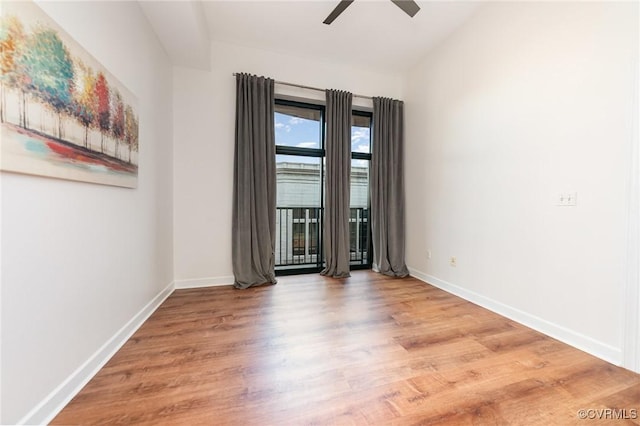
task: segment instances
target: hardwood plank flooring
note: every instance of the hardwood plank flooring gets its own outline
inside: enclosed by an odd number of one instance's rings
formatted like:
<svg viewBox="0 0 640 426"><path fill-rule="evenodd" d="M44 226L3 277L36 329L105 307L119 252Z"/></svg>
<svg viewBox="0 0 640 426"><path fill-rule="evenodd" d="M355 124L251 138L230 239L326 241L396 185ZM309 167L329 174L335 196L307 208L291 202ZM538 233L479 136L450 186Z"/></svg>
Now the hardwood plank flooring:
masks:
<svg viewBox="0 0 640 426"><path fill-rule="evenodd" d="M349 279L335 280L316 275L281 277L277 285L237 291L228 286L175 291L166 301L55 419L52 424L142 424L299 425L306 424L477 425L640 424L640 375L612 365L413 278L393 279L367 271L356 271ZM595 419L579 419L579 409L594 410L586 413Z"/></svg>

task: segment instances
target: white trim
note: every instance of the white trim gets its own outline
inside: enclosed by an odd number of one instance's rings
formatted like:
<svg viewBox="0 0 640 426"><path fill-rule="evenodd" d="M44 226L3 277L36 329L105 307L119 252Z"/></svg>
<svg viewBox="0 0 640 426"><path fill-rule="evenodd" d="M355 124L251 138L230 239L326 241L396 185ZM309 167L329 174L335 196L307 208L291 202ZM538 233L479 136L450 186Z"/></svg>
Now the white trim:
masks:
<svg viewBox="0 0 640 426"><path fill-rule="evenodd" d="M234 276L222 276L220 277L214 277L195 279L191 279L175 280L175 289L186 289L206 287L219 286L233 285L234 281Z"/></svg>
<svg viewBox="0 0 640 426"><path fill-rule="evenodd" d="M48 424L97 373L165 300L174 290L174 284L171 283L149 302L91 356L26 415L17 424Z"/></svg>
<svg viewBox="0 0 640 426"><path fill-rule="evenodd" d="M409 268L411 276L494 312L554 338L613 364L620 365L622 357L621 349L596 340L536 316L512 307L456 285L432 276L412 268Z"/></svg>

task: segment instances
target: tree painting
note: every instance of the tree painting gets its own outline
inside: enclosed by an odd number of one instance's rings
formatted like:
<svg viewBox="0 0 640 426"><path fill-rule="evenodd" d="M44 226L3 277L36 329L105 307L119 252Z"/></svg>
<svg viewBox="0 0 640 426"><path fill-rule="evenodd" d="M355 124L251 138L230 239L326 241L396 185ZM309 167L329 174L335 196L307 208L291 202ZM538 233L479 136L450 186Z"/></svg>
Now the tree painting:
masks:
<svg viewBox="0 0 640 426"><path fill-rule="evenodd" d="M130 105L127 105L125 109L125 142L128 147L128 155L127 162L131 163L131 151L133 150L137 151L138 147L138 122L133 110Z"/></svg>
<svg viewBox="0 0 640 426"><path fill-rule="evenodd" d="M73 85L73 69L69 53L55 31L48 29L44 29L36 32L27 39L23 53L19 58L27 78L29 91L58 114L58 138L63 138L63 123L62 114L71 107L71 93Z"/></svg>
<svg viewBox="0 0 640 426"><path fill-rule="evenodd" d="M84 140L84 146L89 147L89 127L94 122L97 111L97 99L95 96L96 79L92 70L80 61L76 61L76 79L73 104L74 110L74 116L81 122L85 129Z"/></svg>
<svg viewBox="0 0 640 426"><path fill-rule="evenodd" d="M26 76L17 59L21 58L22 47L25 39L24 31L21 21L14 16L10 16L3 19L0 26L0 111L0 122L5 122L6 100L6 88L10 87L19 91L21 96L20 108L24 106L25 89L24 82ZM22 126L24 120L24 111L20 111L19 116L19 121Z"/></svg>
<svg viewBox="0 0 640 426"><path fill-rule="evenodd" d="M0 166L3 170L128 187L136 187L138 163L138 117L135 97L98 62L31 2L7 2L3 7L0 23L0 122L2 140L0 155Z"/></svg>
<svg viewBox="0 0 640 426"><path fill-rule="evenodd" d="M98 76L95 87L95 97L97 101L97 123L101 133L101 152L104 152L104 134L109 131L110 125L110 100L108 84L103 73L99 73Z"/></svg>
<svg viewBox="0 0 640 426"><path fill-rule="evenodd" d="M113 107L113 111L111 127L112 134L116 141L122 141L124 134L124 108L121 96L119 92L115 91L112 103ZM118 157L119 143L116 143L115 150L115 156Z"/></svg>

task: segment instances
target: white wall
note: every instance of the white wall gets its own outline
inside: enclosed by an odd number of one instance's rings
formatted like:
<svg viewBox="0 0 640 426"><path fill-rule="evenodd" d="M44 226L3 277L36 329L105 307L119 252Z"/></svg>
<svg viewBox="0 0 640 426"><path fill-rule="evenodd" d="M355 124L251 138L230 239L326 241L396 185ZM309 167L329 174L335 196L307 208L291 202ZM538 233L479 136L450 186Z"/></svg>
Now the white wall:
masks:
<svg viewBox="0 0 640 426"><path fill-rule="evenodd" d="M637 66L637 4L490 3L413 70L405 83L399 76L216 42L212 47L212 72L171 67L136 2L43 3L43 8L139 98L141 130L140 178L135 190L8 174L1 174L2 330L2 424L38 417L24 417L70 377L137 314L162 294L175 276L178 285L229 283L232 279L230 247L235 91L233 72L248 72L318 87L343 89L362 94L405 98L407 119L407 177L408 263L416 275L511 315L615 362L620 360L629 153L637 112L633 105L634 59ZM555 207L554 194L563 191L578 191L577 207ZM283 93L318 98L322 95L277 87ZM457 256L457 268L448 266L448 256Z"/></svg>
<svg viewBox="0 0 640 426"><path fill-rule="evenodd" d="M406 94L408 264L416 275L616 363L621 361L628 191L630 156L638 112L633 100L637 95L638 3L517 2L488 4L417 66L409 75ZM578 193L576 207L556 207L555 195L564 191ZM457 256L457 267L449 266L449 257Z"/></svg>
<svg viewBox="0 0 640 426"><path fill-rule="evenodd" d="M129 189L3 173L1 177L2 205L2 401L2 424L12 424L19 421L44 422L50 403L72 389L81 375L75 374L98 350L173 281L172 240L172 69L136 2L83 2L64 3L42 2L42 8L138 97L140 126L140 160L138 189ZM71 387L53 391L65 383Z"/></svg>
<svg viewBox="0 0 640 426"><path fill-rule="evenodd" d="M246 72L270 77L276 80L324 88L348 90L357 94L401 98L403 91L403 81L400 76L381 74L365 69L320 62L308 57L298 57L222 43L212 43L212 72L207 72L174 67L174 166L175 268L176 286L227 283L233 283L231 257L231 222L234 150L235 82L232 72ZM322 99L323 93L295 91L276 85L276 92ZM362 99L355 98L354 102L365 106Z"/></svg>

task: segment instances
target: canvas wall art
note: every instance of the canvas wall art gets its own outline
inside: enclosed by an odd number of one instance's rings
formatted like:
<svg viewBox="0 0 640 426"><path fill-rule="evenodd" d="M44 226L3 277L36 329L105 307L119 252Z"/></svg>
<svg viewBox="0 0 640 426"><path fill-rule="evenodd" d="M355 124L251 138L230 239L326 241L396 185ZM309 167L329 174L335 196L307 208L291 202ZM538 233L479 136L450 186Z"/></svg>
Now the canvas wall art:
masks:
<svg viewBox="0 0 640 426"><path fill-rule="evenodd" d="M3 2L0 6L0 170L132 188L137 186L139 149L137 100L132 93L37 6L31 2Z"/></svg>

